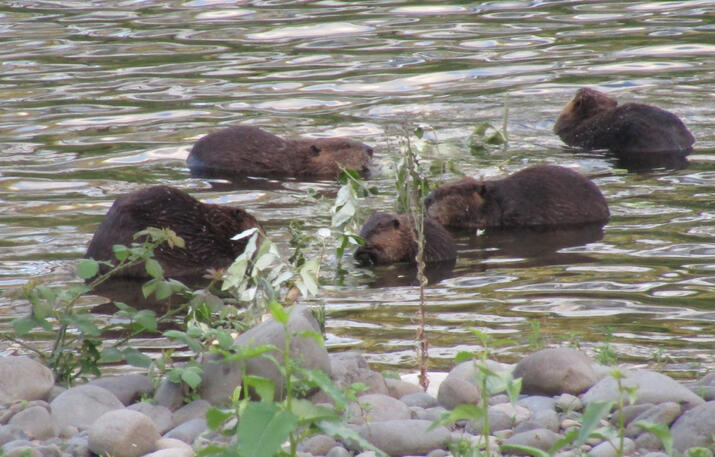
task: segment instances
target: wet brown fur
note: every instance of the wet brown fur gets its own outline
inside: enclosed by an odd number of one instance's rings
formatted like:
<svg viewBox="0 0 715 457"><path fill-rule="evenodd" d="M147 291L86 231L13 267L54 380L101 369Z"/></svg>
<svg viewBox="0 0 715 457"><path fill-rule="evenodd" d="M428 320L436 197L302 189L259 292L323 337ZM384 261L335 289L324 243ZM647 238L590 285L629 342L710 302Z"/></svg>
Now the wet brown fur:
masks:
<svg viewBox="0 0 715 457"><path fill-rule="evenodd" d="M379 265L403 262L414 263L418 250L418 246L413 234L412 224L405 215L398 215L375 212L370 216L361 229L360 236L365 239L366 244L356 250L354 257L362 263ZM451 235L443 227L426 218L424 222L425 238L425 244L424 259L426 263L450 261L456 259L456 249Z"/></svg>
<svg viewBox="0 0 715 457"><path fill-rule="evenodd" d="M185 248L170 248L165 243L155 250L155 257L161 264L167 277L174 277L200 275L208 268L225 268L245 249L248 238L234 241L231 237L253 227L261 228L259 222L243 209L200 202L183 191L169 186L161 185L144 188L117 198L93 236L87 249L86 258L116 261L111 247L115 244L130 245L134 234L149 227L168 228L185 240ZM132 277L148 277L143 264L134 268L122 270L119 276Z"/></svg>
<svg viewBox="0 0 715 457"><path fill-rule="evenodd" d="M619 106L616 101L601 92L583 87L561 112L554 126L554 131L567 145L590 149L606 149L616 152L630 153L645 152L673 152L685 155L689 153L695 140L687 128L679 118L672 113L650 105L635 103L627 103Z"/></svg>
<svg viewBox="0 0 715 457"><path fill-rule="evenodd" d="M234 126L210 134L200 139L193 147L187 159L191 171L206 172L231 176L335 178L340 174L339 165L363 173L367 173L373 151L371 147L357 141L342 137L309 139L291 139L285 140L255 126Z"/></svg>
<svg viewBox="0 0 715 457"><path fill-rule="evenodd" d="M469 177L441 186L430 194L425 201L428 216L444 226L454 229L480 229L520 227L563 227L595 223L606 223L609 217L608 206L601 192L595 184L575 171L559 166L543 165L527 168L500 180L480 181Z"/></svg>

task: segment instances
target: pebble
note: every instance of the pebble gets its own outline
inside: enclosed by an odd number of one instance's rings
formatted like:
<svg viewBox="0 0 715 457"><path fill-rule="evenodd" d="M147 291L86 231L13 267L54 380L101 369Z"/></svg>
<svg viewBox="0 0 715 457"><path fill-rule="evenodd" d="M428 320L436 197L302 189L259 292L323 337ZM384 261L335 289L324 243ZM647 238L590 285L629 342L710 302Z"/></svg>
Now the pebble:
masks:
<svg viewBox="0 0 715 457"><path fill-rule="evenodd" d="M417 406L423 408L429 408L438 406L439 404L436 398L424 392L418 392L414 393L408 394L399 398L399 400L408 406Z"/></svg>
<svg viewBox="0 0 715 457"><path fill-rule="evenodd" d="M671 432L674 448L682 453L690 447L704 447L713 446L714 442L715 426L715 400L702 404L682 414L673 424L671 428Z"/></svg>
<svg viewBox="0 0 715 457"><path fill-rule="evenodd" d="M172 414L170 410L164 406L159 405L147 402L138 402L140 403L135 403L127 407L127 409L137 411L145 415L151 419L156 427L159 433L162 434L169 430L174 426L172 418Z"/></svg>
<svg viewBox="0 0 715 457"><path fill-rule="evenodd" d="M618 450L614 445L609 442L602 442L590 450L589 453L592 457L616 457L619 455ZM635 449L635 445L634 441L628 438L624 438L623 443L623 455L625 456L634 454ZM618 447L618 440L614 440L614 444Z"/></svg>
<svg viewBox="0 0 715 457"><path fill-rule="evenodd" d="M79 429L85 429L93 424L100 416L109 411L124 408L124 406L114 394L103 388L91 385L81 385L67 390L62 393L50 403L51 413L52 418L57 427L61 429L68 425L76 427Z"/></svg>
<svg viewBox="0 0 715 457"><path fill-rule="evenodd" d="M166 438L174 438L182 441L188 444L192 444L197 437L207 429L207 424L205 418L198 418L186 422L172 429L163 435Z"/></svg>
<svg viewBox="0 0 715 457"><path fill-rule="evenodd" d="M359 352L351 351L330 354L329 359L332 372L331 377L337 386L341 388L346 388L357 382L365 384L369 389L362 394L377 394L390 395L387 383L382 374L374 371L370 368L365 358ZM394 385L402 381L392 380ZM397 396L391 395L396 398Z"/></svg>
<svg viewBox="0 0 715 457"><path fill-rule="evenodd" d="M142 395L150 395L154 390L153 384L147 375L136 374L100 377L89 382L88 385L93 385L105 388L114 394L124 405L128 405L134 402Z"/></svg>
<svg viewBox="0 0 715 457"><path fill-rule="evenodd" d="M400 379L384 378L387 389L389 395L395 398L401 398L406 395L415 393L419 393L423 392L422 388L418 385L401 380ZM331 363L332 361L332 355L331 357Z"/></svg>
<svg viewBox="0 0 715 457"><path fill-rule="evenodd" d="M432 422L420 420L391 420L387 421L369 423L358 428L358 432L363 438L376 447L391 456L422 455L435 449L443 448L444 444L450 436L449 430L443 426L438 426L431 428Z"/></svg>
<svg viewBox="0 0 715 457"><path fill-rule="evenodd" d="M593 369L591 361L583 352L569 348L550 348L541 350L527 356L517 364L513 374L515 378L522 378L522 393L529 394L556 395L564 393L568 393L576 395L588 389L596 383L597 377Z"/></svg>
<svg viewBox="0 0 715 457"><path fill-rule="evenodd" d="M318 434L306 439L297 445L297 451L309 453L313 455L325 455L333 448L338 446L337 441L331 437L323 434Z"/></svg>
<svg viewBox="0 0 715 457"><path fill-rule="evenodd" d="M19 428L27 435L31 438L42 440L48 439L57 435L57 431L53 420L48 410L41 406L32 406L19 412L12 417L8 424Z"/></svg>
<svg viewBox="0 0 715 457"><path fill-rule="evenodd" d="M411 419L411 412L406 404L387 395L381 394L368 394L360 396L357 400L362 410L362 417L368 422L378 422L392 420Z"/></svg>
<svg viewBox="0 0 715 457"><path fill-rule="evenodd" d="M505 444L522 445L534 447L546 451L550 449L557 440L562 436L547 429L535 429L519 433L517 433L505 440Z"/></svg>
<svg viewBox="0 0 715 457"><path fill-rule="evenodd" d="M558 410L565 411L581 411L583 408L583 404L581 400L577 397L571 394L563 393L555 398L555 406Z"/></svg>
<svg viewBox="0 0 715 457"><path fill-rule="evenodd" d="M160 439L160 435L151 419L142 413L127 409L120 409L107 412L97 419L88 430L89 440L89 449L100 456L106 454L116 457L139 457L156 449L156 442Z"/></svg>
<svg viewBox="0 0 715 457"><path fill-rule="evenodd" d="M189 403L174 411L172 418L172 426L175 427L187 421L199 418L204 418L206 413L211 406L209 402L203 399L198 399Z"/></svg>
<svg viewBox="0 0 715 457"><path fill-rule="evenodd" d="M475 384L460 378L452 376L448 376L440 385L437 398L440 405L450 410L462 404L478 404L481 400L481 395L480 390Z"/></svg>
<svg viewBox="0 0 715 457"><path fill-rule="evenodd" d="M43 398L50 390L54 384L54 377L51 370L31 358L22 356L6 356L0 358L0 404L6 403L10 403L17 400L35 400Z"/></svg>
<svg viewBox="0 0 715 457"><path fill-rule="evenodd" d="M662 424L669 426L681 413L681 408L679 404L672 402L665 402L658 405L655 405L638 415L627 427L625 431L625 436L632 438L636 438L645 431L635 424L639 421L644 421L656 424Z"/></svg>
<svg viewBox="0 0 715 457"><path fill-rule="evenodd" d="M350 454L348 450L341 446L336 446L332 448L331 448L325 456L328 457L350 457Z"/></svg>

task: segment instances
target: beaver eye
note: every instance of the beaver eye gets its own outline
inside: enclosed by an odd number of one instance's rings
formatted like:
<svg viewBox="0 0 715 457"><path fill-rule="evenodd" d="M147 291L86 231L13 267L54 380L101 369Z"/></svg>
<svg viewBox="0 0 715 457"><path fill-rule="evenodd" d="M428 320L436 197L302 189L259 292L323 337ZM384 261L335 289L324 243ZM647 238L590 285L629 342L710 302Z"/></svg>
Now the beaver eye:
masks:
<svg viewBox="0 0 715 457"><path fill-rule="evenodd" d="M321 150L316 146L311 144L310 149L311 154L316 155L316 156L319 154Z"/></svg>
<svg viewBox="0 0 715 457"><path fill-rule="evenodd" d="M395 219L394 221L393 219L393 225L395 229L399 229L400 225L400 224L399 220Z"/></svg>

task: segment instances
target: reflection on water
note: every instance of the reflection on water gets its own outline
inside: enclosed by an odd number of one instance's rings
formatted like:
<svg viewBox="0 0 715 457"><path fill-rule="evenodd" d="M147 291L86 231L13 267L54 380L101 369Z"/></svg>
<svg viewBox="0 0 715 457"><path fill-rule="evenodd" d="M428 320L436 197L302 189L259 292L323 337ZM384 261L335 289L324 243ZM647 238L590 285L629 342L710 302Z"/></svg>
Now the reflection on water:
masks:
<svg viewBox="0 0 715 457"><path fill-rule="evenodd" d="M498 350L509 361L528 351L529 319L539 320L542 335L549 343L574 342L591 352L612 327L614 349L628 362L645 365L662 349L672 360L666 368L675 374L715 368L715 204L715 127L712 120L715 67L711 2L490 2L467 5L414 2L344 2L128 1L109 4L83 0L68 3L32 0L0 6L0 146L0 288L13 291L27 279L42 277L57 284L70 281L72 268L113 200L122 193L159 183L177 186L208 202L241 205L258 217L282 249L289 250L288 219L302 219L308 232L328 225L335 183L244 179L235 182L190 174L184 161L192 144L206 133L240 123L256 125L283 137L349 136L375 147L376 171L370 180L382 193L364 203L370 210L393 211L392 165L396 130L408 120L424 126L430 141L413 139L439 183L457 177L439 170L456 169L469 176L498 177L540 163L565 165L593 178L606 196L613 218L603 229L547 233L513 232L458 235L459 258L454 266L433 272L427 295L428 334L436 368L446 368L457 351L479 349L468 328L512 338L520 344ZM348 273L336 281L332 258L323 269L324 302L328 312L328 341L333 347L358 347L375 363L407 370L413 366L418 291L414 287L414 270L401 266L373 269L358 268L348 256L343 263ZM567 149L551 131L556 116L580 86L591 86L620 100L658 105L680 116L698 140L688 158L668 156L626 157ZM464 141L476 124L486 121L499 126L507 103L509 147L472 155ZM0 296L0 327L28 311L27 305L5 293ZM138 345L155 348L167 343L141 340Z"/></svg>

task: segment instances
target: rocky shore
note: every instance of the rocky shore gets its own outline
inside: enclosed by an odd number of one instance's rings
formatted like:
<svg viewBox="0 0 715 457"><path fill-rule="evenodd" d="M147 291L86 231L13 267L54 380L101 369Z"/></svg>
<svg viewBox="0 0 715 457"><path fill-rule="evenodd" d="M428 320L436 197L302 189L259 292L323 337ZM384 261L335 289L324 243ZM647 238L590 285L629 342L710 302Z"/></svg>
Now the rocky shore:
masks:
<svg viewBox="0 0 715 457"><path fill-rule="evenodd" d="M67 389L55 385L51 371L31 358L11 356L0 358L0 453L9 457L80 457L110 455L114 457L189 457L214 440L226 439L208 431L205 414L212 405L226 404L244 373L273 379L280 395L283 379L273 363L264 358L249 359L244 367L240 362L226 363L209 354L201 361L204 372L198 398L186 403L184 387L164 379L157 388L145 374L104 377ZM294 336L290 356L304 367L322 369L340 388L359 381L369 387L345 413L345 422L368 442L390 456L417 456L440 457L464 453L483 442L481 422L464 419L445 425L432 426L445 412L463 404L481 404L482 394L475 375L478 369L472 360L457 365L446 375L435 374L428 392L405 380L386 378L371 369L359 352L329 353L312 338ZM513 366L486 361L491 371L511 371L514 378L522 378L521 393L514 404L504 392L488 397L489 444L491 456L519 455L502 445L527 445L547 451L570 430L582 428L584 410L594 402L619 400L619 388L610 368L598 365L581 352L568 348L550 348L533 353ZM621 386L637 386L636 401L622 408L625 429L624 456L666 457L661 439L634 424L642 420L668 427L678 454L696 446L713 449L715 429L715 372L686 386L660 373L644 369L622 370ZM299 456L372 457L376 451L363 449L354 441L336 439L326 435L315 435L298 444ZM271 344L282 347L285 326L269 319L236 338L235 345ZM613 443L593 436L575 449L567 446L555 455L562 457L590 454L595 457L617 456ZM291 332L318 331L318 326L307 307L293 307L288 325ZM600 424L618 431L618 411L614 410ZM330 405L330 398L321 391L309 397L314 403Z"/></svg>

